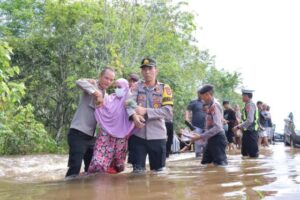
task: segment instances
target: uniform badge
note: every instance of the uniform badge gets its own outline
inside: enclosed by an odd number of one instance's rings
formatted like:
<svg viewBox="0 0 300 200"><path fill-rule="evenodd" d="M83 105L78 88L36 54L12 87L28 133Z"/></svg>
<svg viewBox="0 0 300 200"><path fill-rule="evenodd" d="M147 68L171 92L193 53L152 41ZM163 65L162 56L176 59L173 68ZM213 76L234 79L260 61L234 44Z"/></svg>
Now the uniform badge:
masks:
<svg viewBox="0 0 300 200"><path fill-rule="evenodd" d="M160 106L160 104L156 103L154 103L153 108L159 108Z"/></svg>
<svg viewBox="0 0 300 200"><path fill-rule="evenodd" d="M157 108L161 107L161 105L162 101L160 97L153 97L152 101L153 99L153 108Z"/></svg>
<svg viewBox="0 0 300 200"><path fill-rule="evenodd" d="M160 87L158 85L156 86L154 91L156 92L154 93L160 93L161 91L160 92Z"/></svg>
<svg viewBox="0 0 300 200"><path fill-rule="evenodd" d="M145 65L149 64L149 60L147 59L145 59L143 63Z"/></svg>

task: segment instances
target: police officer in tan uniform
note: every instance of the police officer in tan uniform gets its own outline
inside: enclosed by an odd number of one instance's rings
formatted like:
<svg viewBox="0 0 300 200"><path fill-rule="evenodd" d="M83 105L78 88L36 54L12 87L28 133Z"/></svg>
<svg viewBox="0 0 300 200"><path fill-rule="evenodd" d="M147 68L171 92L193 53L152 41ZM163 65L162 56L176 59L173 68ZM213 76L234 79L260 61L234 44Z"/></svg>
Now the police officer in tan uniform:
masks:
<svg viewBox="0 0 300 200"><path fill-rule="evenodd" d="M71 123L68 136L69 152L68 170L65 177L72 177L77 176L80 172L82 161L83 160L85 165L84 169L86 173L92 158L94 145L96 140L95 131L97 123L94 114L96 105L102 101L106 93L106 89L111 86L115 77L115 72L112 68L106 67L101 72L98 80L88 79L80 79L76 81L76 85L82 90L82 95L76 112Z"/></svg>
<svg viewBox="0 0 300 200"><path fill-rule="evenodd" d="M199 140L203 143L207 143L206 147L204 151L202 160L200 164L208 164L213 163L214 165L221 166L227 165L227 158L225 150L227 145L227 141L223 127L222 118L223 120L223 111L221 106L214 97L214 86L207 84L202 87L199 91L201 98L205 103L208 107L205 123L205 130L203 134L197 135L192 138L192 142Z"/></svg>
<svg viewBox="0 0 300 200"><path fill-rule="evenodd" d="M258 142L259 134L258 136L259 120L259 113L254 102L252 100L253 94L253 90L248 90L244 89L243 91L242 89L242 98L245 105L244 109L242 111L242 123L233 128L235 129L234 130L240 129L243 131L241 152L243 156L247 156L255 158L259 156Z"/></svg>
<svg viewBox="0 0 300 200"><path fill-rule="evenodd" d="M141 65L141 73L143 76L144 80L138 82L135 88L132 89L132 94L129 99L136 101L138 106L135 108L127 108L128 115L133 119L135 124L138 128L131 137L130 150L129 155L131 159L130 161L133 166L133 172L138 172L136 173L144 172L145 168L146 156L149 156L150 169L154 171L162 171L165 166L166 156L166 141L167 137L166 132L165 120L171 120L173 116L173 101L171 88L166 84L158 82L156 78L158 71L155 60L148 58L143 58Z"/></svg>

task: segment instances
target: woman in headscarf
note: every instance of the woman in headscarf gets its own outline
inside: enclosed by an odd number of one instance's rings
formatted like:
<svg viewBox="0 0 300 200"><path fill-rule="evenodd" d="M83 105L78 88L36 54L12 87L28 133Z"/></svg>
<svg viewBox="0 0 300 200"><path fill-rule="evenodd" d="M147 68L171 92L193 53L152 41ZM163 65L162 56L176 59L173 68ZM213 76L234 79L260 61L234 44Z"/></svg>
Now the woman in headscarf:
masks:
<svg viewBox="0 0 300 200"><path fill-rule="evenodd" d="M134 123L129 121L128 116L125 105L127 96L129 91L129 86L127 80L121 78L116 81L116 86L115 93L104 97L103 104L95 109L95 117L100 129L96 142L94 149L94 153L88 171L90 173L103 172L115 174L124 170L126 156L127 142L128 138L134 127Z"/></svg>

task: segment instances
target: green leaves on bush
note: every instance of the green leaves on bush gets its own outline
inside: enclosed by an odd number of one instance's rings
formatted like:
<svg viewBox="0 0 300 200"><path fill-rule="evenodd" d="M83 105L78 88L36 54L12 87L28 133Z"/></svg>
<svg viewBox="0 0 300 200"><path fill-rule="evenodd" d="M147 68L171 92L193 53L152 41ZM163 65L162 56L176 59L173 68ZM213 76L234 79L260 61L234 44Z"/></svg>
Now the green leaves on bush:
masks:
<svg viewBox="0 0 300 200"><path fill-rule="evenodd" d="M6 43L0 41L0 116L0 154L22 154L44 152L54 152L56 149L56 144L46 132L43 125L35 120L33 112L33 107L28 103L25 107L20 103L25 94L25 88L23 83L14 82L9 80L19 73L19 67L10 67L9 61L10 57L11 49Z"/></svg>

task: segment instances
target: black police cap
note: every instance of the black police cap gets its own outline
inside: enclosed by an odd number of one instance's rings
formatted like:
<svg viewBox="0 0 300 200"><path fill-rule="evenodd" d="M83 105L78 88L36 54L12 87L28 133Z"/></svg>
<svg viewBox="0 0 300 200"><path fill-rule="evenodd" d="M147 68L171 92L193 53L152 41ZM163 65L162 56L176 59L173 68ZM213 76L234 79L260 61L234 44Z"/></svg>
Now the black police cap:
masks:
<svg viewBox="0 0 300 200"><path fill-rule="evenodd" d="M148 57L146 58L145 58L142 60L140 68L143 68L145 66L152 67L156 67L156 61L153 59Z"/></svg>
<svg viewBox="0 0 300 200"><path fill-rule="evenodd" d="M223 105L229 104L229 100L223 100Z"/></svg>

